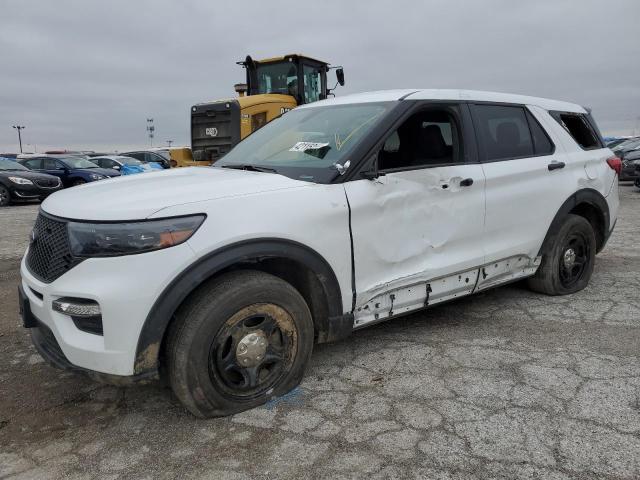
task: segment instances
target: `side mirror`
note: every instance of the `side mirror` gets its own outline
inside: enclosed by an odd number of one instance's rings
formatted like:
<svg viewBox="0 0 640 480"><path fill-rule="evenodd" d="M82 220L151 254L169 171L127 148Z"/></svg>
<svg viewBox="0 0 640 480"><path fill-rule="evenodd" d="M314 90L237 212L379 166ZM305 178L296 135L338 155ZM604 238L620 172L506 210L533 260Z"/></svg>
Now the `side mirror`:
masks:
<svg viewBox="0 0 640 480"><path fill-rule="evenodd" d="M344 73L343 68L340 68L336 69L336 76L338 83L342 86L344 86L345 82L344 77Z"/></svg>
<svg viewBox="0 0 640 480"><path fill-rule="evenodd" d="M114 165L112 168L116 170L121 170L121 166L119 165Z"/></svg>
<svg viewBox="0 0 640 480"><path fill-rule="evenodd" d="M378 162L379 154L377 153L371 157L369 167L368 169L361 172L361 177L368 180L374 180L380 177L385 175L385 173L378 170Z"/></svg>

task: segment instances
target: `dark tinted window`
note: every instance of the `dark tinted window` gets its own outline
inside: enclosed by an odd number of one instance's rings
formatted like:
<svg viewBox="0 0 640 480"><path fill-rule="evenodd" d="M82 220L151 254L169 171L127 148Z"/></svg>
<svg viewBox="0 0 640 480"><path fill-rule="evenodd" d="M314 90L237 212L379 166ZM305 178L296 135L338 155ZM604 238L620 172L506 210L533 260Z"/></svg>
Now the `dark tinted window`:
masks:
<svg viewBox="0 0 640 480"><path fill-rule="evenodd" d="M524 110L522 107L512 106L476 105L474 109L476 122L485 148L487 161L533 156L534 152L532 140Z"/></svg>
<svg viewBox="0 0 640 480"><path fill-rule="evenodd" d="M54 170L58 168L58 165L55 159L49 158L45 158L43 161L43 168L47 170Z"/></svg>
<svg viewBox="0 0 640 480"><path fill-rule="evenodd" d="M24 164L27 168L34 169L41 169L42 167L42 163L41 159L31 159L26 161L25 160Z"/></svg>
<svg viewBox="0 0 640 480"><path fill-rule="evenodd" d="M600 148L600 143L597 136L590 125L585 115L580 114L562 113L555 112L554 117L568 132L578 144L584 149Z"/></svg>
<svg viewBox="0 0 640 480"><path fill-rule="evenodd" d="M384 170L404 168L444 165L462 162L461 145L458 126L452 110L446 110L430 109L425 111L414 114L386 139L379 157L379 168Z"/></svg>
<svg viewBox="0 0 640 480"><path fill-rule="evenodd" d="M533 141L535 155L548 155L553 153L554 149L554 145L549 138L543 128L528 110L526 113Z"/></svg>

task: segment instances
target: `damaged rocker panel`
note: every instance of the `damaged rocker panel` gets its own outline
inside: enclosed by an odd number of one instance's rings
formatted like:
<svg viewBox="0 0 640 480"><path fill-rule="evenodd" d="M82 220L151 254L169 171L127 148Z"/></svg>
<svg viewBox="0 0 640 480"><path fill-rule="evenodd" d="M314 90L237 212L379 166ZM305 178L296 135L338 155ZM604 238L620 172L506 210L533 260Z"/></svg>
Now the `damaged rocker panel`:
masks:
<svg viewBox="0 0 640 480"><path fill-rule="evenodd" d="M460 297L533 275L540 265L541 257L531 258L525 255L519 255L484 265L480 267L437 278L417 282L387 291L373 297L365 303L357 307L354 313L354 330L371 324Z"/></svg>

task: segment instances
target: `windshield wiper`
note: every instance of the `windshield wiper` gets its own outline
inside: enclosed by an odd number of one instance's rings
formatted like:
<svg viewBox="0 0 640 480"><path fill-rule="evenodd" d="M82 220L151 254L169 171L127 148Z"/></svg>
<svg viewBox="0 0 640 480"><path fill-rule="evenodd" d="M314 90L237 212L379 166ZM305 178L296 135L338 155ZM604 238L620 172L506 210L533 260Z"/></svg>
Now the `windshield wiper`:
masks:
<svg viewBox="0 0 640 480"><path fill-rule="evenodd" d="M249 164L239 164L235 165L229 164L227 165L222 165L221 168L226 168L242 170L251 171L263 172L270 173L277 173L277 170L272 168L255 165Z"/></svg>

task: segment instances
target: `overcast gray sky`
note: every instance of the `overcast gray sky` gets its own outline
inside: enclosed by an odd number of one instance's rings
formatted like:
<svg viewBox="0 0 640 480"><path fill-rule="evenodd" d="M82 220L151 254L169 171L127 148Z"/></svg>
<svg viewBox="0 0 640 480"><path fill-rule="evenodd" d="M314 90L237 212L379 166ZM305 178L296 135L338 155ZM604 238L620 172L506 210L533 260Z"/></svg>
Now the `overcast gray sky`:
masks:
<svg viewBox="0 0 640 480"><path fill-rule="evenodd" d="M336 94L391 88L462 88L505 91L567 100L591 107L604 134L631 134L640 127L640 0L549 0L527 1L502 0L360 1L305 1L119 0L0 0L0 151L14 152L18 150L15 123L24 124L23 141L26 150L52 148L121 149L147 146L146 117L155 118L157 145L171 139L177 144L189 144L189 108L192 104L234 95L233 84L244 80L244 71L234 63L249 54L256 58L299 52L345 66L346 86Z"/></svg>

